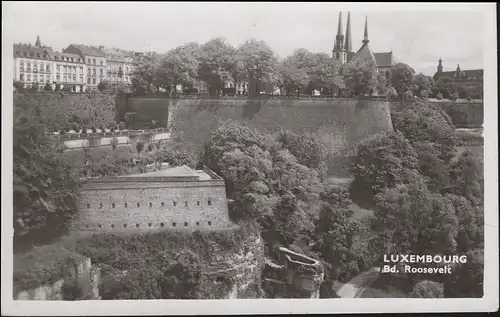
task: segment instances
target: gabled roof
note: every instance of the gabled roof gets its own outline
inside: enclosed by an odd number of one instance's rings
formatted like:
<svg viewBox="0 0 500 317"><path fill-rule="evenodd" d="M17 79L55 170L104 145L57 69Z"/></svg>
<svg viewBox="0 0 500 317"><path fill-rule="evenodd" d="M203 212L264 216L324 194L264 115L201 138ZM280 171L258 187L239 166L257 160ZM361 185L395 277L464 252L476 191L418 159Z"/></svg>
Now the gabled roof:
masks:
<svg viewBox="0 0 500 317"><path fill-rule="evenodd" d="M478 80L483 80L483 69L474 69L472 70L461 70L462 76L459 76L459 79L464 80L475 80L480 81ZM444 77L457 78L455 77L456 73L456 69L455 71L447 71L439 73L435 73L434 78L435 79L441 78Z"/></svg>
<svg viewBox="0 0 500 317"><path fill-rule="evenodd" d="M15 57L29 58L33 59L44 60L51 60L53 52L51 48L47 47L42 47L34 46L30 44L25 44L19 43L21 44L13 44L13 52Z"/></svg>
<svg viewBox="0 0 500 317"><path fill-rule="evenodd" d="M369 46L368 43L364 43L354 56L352 59L353 60L357 60L361 62L374 61L372 62L376 63L376 59L375 56Z"/></svg>
<svg viewBox="0 0 500 317"><path fill-rule="evenodd" d="M376 61L376 65L379 67L387 67L396 65L399 61L394 55L393 52L381 52L379 53L374 53L374 54Z"/></svg>

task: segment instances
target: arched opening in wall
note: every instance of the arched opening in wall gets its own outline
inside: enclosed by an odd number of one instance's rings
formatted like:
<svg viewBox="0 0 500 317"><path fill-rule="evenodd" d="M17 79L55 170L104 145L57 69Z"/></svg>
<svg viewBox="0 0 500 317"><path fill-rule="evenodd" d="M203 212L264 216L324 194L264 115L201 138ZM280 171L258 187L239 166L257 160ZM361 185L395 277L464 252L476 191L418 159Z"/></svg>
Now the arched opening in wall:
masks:
<svg viewBox="0 0 500 317"><path fill-rule="evenodd" d="M173 204L173 206L176 206L177 204L178 203L174 201Z"/></svg>
<svg viewBox="0 0 500 317"><path fill-rule="evenodd" d="M90 204L87 204L87 208L90 208Z"/></svg>
<svg viewBox="0 0 500 317"><path fill-rule="evenodd" d="M161 206L164 207L164 202L161 202Z"/></svg>
<svg viewBox="0 0 500 317"><path fill-rule="evenodd" d="M139 228L139 224L136 224L136 228Z"/></svg>
<svg viewBox="0 0 500 317"><path fill-rule="evenodd" d="M150 227L153 225L150 223L147 225Z"/></svg>
<svg viewBox="0 0 500 317"><path fill-rule="evenodd" d="M128 206L128 204L126 203L124 205L126 209Z"/></svg>
<svg viewBox="0 0 500 317"><path fill-rule="evenodd" d="M210 198L209 197L208 204L208 205L212 205L212 202Z"/></svg>
<svg viewBox="0 0 500 317"><path fill-rule="evenodd" d="M211 226L211 221L208 221L208 225Z"/></svg>
<svg viewBox="0 0 500 317"><path fill-rule="evenodd" d="M140 207L140 203L137 203L137 207Z"/></svg>
<svg viewBox="0 0 500 317"><path fill-rule="evenodd" d="M200 201L197 201L197 206L200 206Z"/></svg>
<svg viewBox="0 0 500 317"><path fill-rule="evenodd" d="M164 227L164 223L159 224L162 226L160 227Z"/></svg>
<svg viewBox="0 0 500 317"><path fill-rule="evenodd" d="M127 228L127 224L124 224L123 227L126 228Z"/></svg>
<svg viewBox="0 0 500 317"><path fill-rule="evenodd" d="M150 202L149 205L149 207L152 207L152 202Z"/></svg>
<svg viewBox="0 0 500 317"><path fill-rule="evenodd" d="M172 226L173 224L173 227L176 227L176 222L173 222Z"/></svg>
<svg viewBox="0 0 500 317"><path fill-rule="evenodd" d="M112 208L115 208L115 203L112 203Z"/></svg>
<svg viewBox="0 0 500 317"><path fill-rule="evenodd" d="M188 223L186 222L184 222L184 226L187 227L188 225Z"/></svg>

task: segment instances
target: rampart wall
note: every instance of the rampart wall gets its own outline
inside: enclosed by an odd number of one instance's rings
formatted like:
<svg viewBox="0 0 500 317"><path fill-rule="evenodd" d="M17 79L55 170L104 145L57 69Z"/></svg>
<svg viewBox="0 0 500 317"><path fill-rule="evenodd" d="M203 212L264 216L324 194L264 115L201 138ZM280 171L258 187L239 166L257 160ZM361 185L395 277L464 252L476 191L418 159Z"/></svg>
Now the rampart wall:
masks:
<svg viewBox="0 0 500 317"><path fill-rule="evenodd" d="M186 180L186 178L162 177L108 177L99 179L88 180L81 185L81 195L78 206L79 212L77 217L73 224L73 228L77 230L112 231L155 229L183 229L216 228L225 227L231 225L229 218L226 197L225 184L223 180Z"/></svg>

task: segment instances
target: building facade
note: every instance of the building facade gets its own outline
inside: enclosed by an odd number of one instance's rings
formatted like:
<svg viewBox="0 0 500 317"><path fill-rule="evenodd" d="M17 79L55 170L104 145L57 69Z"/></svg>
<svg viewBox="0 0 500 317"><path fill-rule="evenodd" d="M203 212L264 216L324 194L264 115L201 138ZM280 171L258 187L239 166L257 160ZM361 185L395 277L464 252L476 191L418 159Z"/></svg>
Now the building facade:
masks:
<svg viewBox="0 0 500 317"><path fill-rule="evenodd" d="M107 63L105 54L98 47L83 45L71 44L62 52L71 54L78 55L83 59L86 65L86 78L85 78L88 89L96 90L98 86L103 80L107 78Z"/></svg>
<svg viewBox="0 0 500 317"><path fill-rule="evenodd" d="M442 59L440 58L438 62L437 71L434 75L433 78L435 82L442 78L446 77L451 78L456 86L461 86L465 88L470 90L471 96L474 98L483 98L483 69L461 70L459 64L454 71L443 71Z"/></svg>
<svg viewBox="0 0 500 317"><path fill-rule="evenodd" d="M109 84L114 85L118 85L131 86L134 73L138 64L138 56L134 52L128 51L123 50L115 48L109 48L101 47L101 52L106 56L107 66L107 80Z"/></svg>
<svg viewBox="0 0 500 317"><path fill-rule="evenodd" d="M224 180L213 172L206 168L202 170L194 170L186 166L181 166L140 174L115 177L108 177L89 179L81 185L81 197L79 203L78 214L73 225L74 230L95 231L116 231L168 229L172 230L179 229L219 228L231 225L229 217Z"/></svg>

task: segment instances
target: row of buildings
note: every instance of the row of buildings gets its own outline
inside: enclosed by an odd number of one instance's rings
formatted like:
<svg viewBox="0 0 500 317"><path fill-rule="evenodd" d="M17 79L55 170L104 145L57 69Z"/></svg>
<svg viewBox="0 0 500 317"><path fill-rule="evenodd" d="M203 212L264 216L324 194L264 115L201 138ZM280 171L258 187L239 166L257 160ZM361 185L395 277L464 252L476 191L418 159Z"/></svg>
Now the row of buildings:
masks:
<svg viewBox="0 0 500 317"><path fill-rule="evenodd" d="M14 80L21 82L27 87L34 83L43 84L59 84L76 92L91 90L95 90L101 82L106 81L110 84L121 84L127 87L131 87L134 72L140 60L142 53L101 46L97 47L80 44L71 44L60 52L42 44L38 36L35 45L29 44L14 44Z"/></svg>

